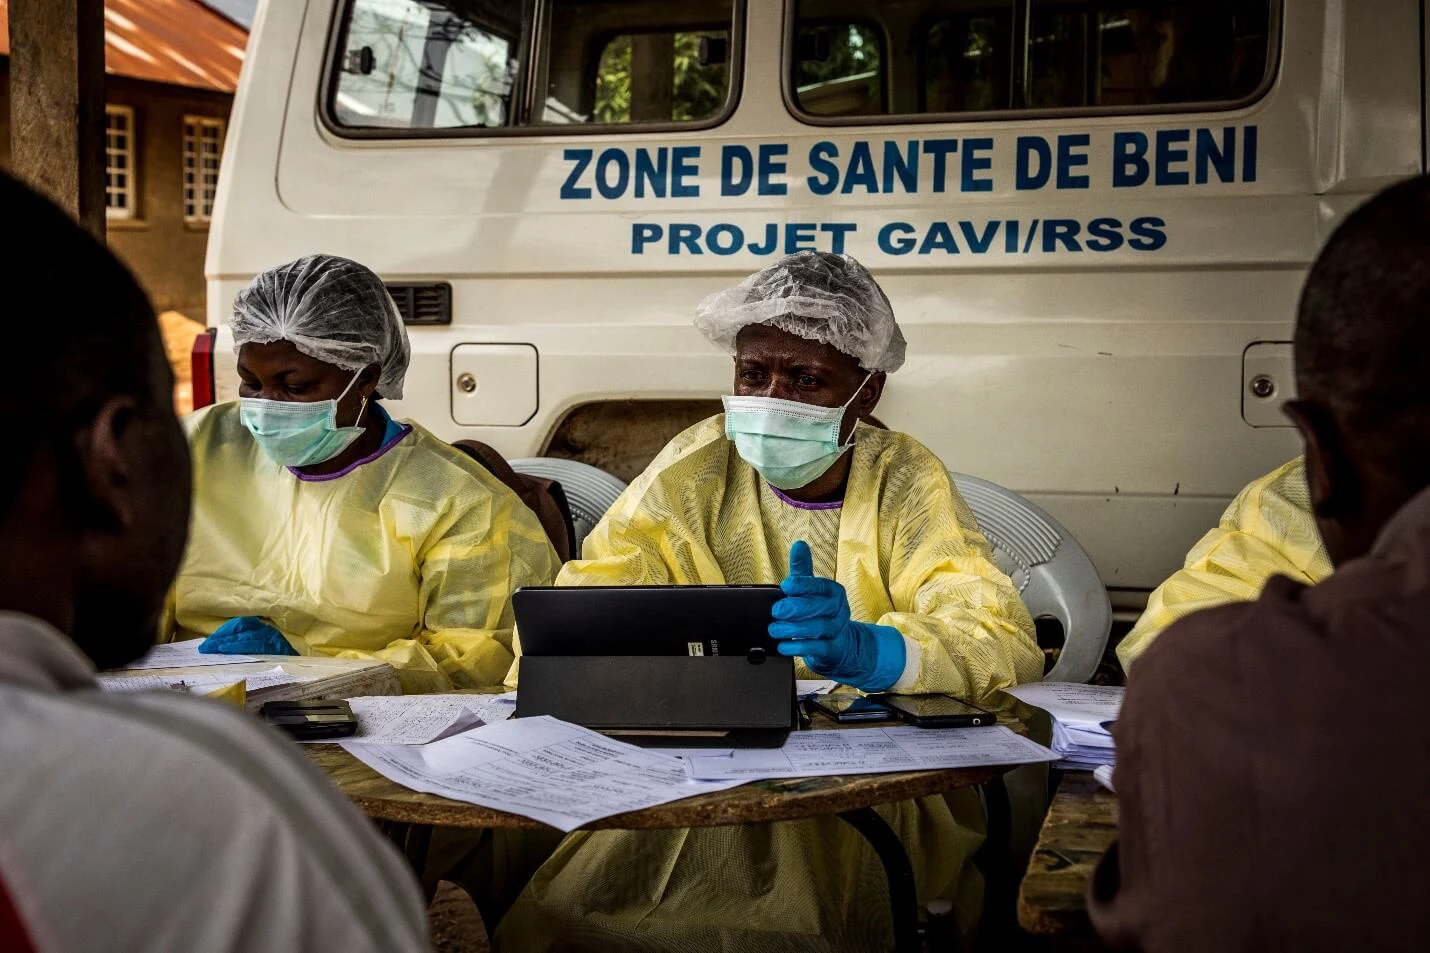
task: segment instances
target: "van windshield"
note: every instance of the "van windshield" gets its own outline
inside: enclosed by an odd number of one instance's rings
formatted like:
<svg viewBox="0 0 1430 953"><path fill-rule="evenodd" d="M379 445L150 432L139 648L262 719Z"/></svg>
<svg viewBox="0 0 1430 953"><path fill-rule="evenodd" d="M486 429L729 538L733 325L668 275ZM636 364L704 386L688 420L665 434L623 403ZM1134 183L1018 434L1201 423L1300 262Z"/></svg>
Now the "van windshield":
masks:
<svg viewBox="0 0 1430 953"><path fill-rule="evenodd" d="M415 0L350 0L344 11L334 68L329 115L341 127L379 131L482 130L535 126L701 123L719 120L731 99L731 57L735 34L736 0Z"/></svg>

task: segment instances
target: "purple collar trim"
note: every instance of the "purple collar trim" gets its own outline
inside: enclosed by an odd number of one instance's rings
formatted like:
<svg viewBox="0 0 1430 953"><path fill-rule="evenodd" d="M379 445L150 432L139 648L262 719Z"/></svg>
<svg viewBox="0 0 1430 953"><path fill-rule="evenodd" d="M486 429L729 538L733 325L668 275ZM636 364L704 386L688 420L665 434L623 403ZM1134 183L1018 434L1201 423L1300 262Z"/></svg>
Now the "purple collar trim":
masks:
<svg viewBox="0 0 1430 953"><path fill-rule="evenodd" d="M408 435L413 432L413 426L404 424L400 426L400 431L377 450L368 456L354 462L345 468L335 473L323 475L306 475L291 467L287 468L300 480L306 482L325 482L338 479L350 473L359 467L378 459L399 443Z"/></svg>
<svg viewBox="0 0 1430 953"><path fill-rule="evenodd" d="M772 492L783 502L798 509L807 510L829 510L842 508L843 500L828 502L816 503L804 502L793 499L771 484L767 484Z"/></svg>

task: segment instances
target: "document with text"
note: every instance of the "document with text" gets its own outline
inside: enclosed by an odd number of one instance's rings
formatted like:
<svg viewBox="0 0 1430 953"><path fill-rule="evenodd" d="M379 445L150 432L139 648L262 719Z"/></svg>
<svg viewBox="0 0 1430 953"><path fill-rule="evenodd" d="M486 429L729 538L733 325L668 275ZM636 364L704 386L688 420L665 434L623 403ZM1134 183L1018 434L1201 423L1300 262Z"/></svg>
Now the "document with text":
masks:
<svg viewBox="0 0 1430 953"><path fill-rule="evenodd" d="M1028 704L1044 709L1053 717L1053 748L1062 758L1054 767L1086 770L1115 762L1115 743L1110 728L1119 715L1125 689L1117 686L1099 686L1071 683L1046 682L1019 686L1004 691Z"/></svg>
<svg viewBox="0 0 1430 953"><path fill-rule="evenodd" d="M244 674L226 674L222 672L179 675L126 675L102 674L97 678L102 691L119 693L158 690L184 691L201 694L223 687L244 682L249 693L273 687L311 681L316 676L296 676L284 671L280 665L263 672Z"/></svg>
<svg viewBox="0 0 1430 953"><path fill-rule="evenodd" d="M1057 759L1053 752L1003 726L987 727L939 729L908 727L818 730L794 732L779 749L740 749L708 757L685 755L693 777L700 780L756 780L879 773L1047 762Z"/></svg>
<svg viewBox="0 0 1430 953"><path fill-rule="evenodd" d="M529 817L567 832L597 819L737 786L741 781L705 782L690 780L682 760L639 748L547 716L502 721L421 746L341 742L345 751L387 778L411 789Z"/></svg>
<svg viewBox="0 0 1430 953"><path fill-rule="evenodd" d="M1041 708L1065 726L1098 729L1106 722L1118 719L1125 688L1118 686L1103 686L1056 682L1043 682L1017 686L1003 691L1028 704Z"/></svg>
<svg viewBox="0 0 1430 953"><path fill-rule="evenodd" d="M364 696L347 699L358 721L358 732L349 741L367 744L423 745L478 727L507 720L515 711L515 693L508 695L443 694L401 696Z"/></svg>

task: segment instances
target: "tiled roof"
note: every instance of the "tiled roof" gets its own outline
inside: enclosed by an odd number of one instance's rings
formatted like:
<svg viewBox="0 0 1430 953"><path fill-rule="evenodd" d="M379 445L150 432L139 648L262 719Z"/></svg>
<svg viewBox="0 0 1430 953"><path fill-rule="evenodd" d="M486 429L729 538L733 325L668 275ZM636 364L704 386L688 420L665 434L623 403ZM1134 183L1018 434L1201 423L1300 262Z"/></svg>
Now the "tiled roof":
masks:
<svg viewBox="0 0 1430 953"><path fill-rule="evenodd" d="M105 0L106 71L124 77L232 93L236 87L248 35L241 27L196 0ZM0 55L9 55L8 0L0 0Z"/></svg>

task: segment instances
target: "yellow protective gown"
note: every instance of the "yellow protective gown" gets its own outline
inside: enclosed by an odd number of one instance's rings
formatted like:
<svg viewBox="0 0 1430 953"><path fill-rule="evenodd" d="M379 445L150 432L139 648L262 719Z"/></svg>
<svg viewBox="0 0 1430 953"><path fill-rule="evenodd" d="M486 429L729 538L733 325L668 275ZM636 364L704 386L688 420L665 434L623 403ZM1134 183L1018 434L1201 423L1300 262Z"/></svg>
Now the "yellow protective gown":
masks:
<svg viewBox="0 0 1430 953"><path fill-rule="evenodd" d="M995 690L1041 677L1043 657L1035 642L1032 622L1009 579L992 564L985 540L938 459L909 436L859 425L844 504L835 512L798 508L777 496L727 442L720 415L680 434L629 488L584 543L584 560L569 562L557 579L561 585L776 583L787 574L789 542L802 537L811 543L817 569L845 586L854 618L900 629L912 649L907 692L946 692L977 701ZM497 946L512 950L873 950L887 945L890 935L887 883L871 847L835 817L814 820L695 830L577 833L566 838L501 923ZM982 838L981 810L972 791L951 799L929 798L880 808L911 854L921 900L953 898L963 924L974 922L982 893L970 859Z"/></svg>
<svg viewBox="0 0 1430 953"><path fill-rule="evenodd" d="M1125 671L1167 627L1185 615L1226 603L1256 599L1269 577L1279 574L1312 586L1331 574L1332 567L1311 512L1303 458L1299 457L1243 488L1225 511L1218 526L1207 533L1189 552L1183 566L1151 594L1146 610L1116 650Z"/></svg>
<svg viewBox="0 0 1430 953"><path fill-rule="evenodd" d="M268 459L240 422L237 403L204 409L185 420L194 462L194 503L188 548L171 596L165 636L171 640L206 636L232 617L257 616L271 621L301 655L380 659L395 666L406 694L499 685L513 661L511 592L519 586L550 584L559 562L536 516L482 466L415 424L368 460L333 478L304 479Z"/></svg>

